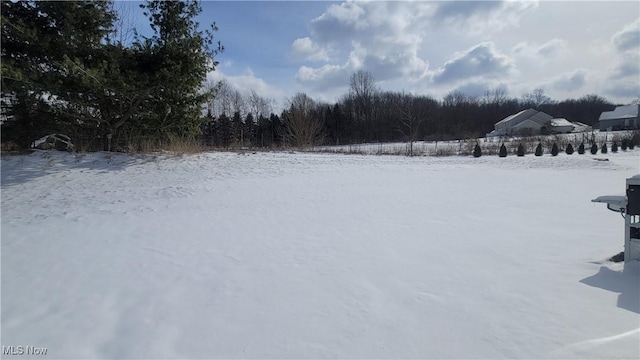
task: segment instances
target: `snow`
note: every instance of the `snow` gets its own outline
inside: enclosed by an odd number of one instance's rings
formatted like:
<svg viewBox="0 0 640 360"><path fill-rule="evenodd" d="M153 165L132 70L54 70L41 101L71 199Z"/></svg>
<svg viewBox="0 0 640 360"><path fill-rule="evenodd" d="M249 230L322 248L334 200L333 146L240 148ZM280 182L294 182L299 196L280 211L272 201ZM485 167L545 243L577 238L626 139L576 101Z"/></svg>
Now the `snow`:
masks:
<svg viewBox="0 0 640 360"><path fill-rule="evenodd" d="M292 153L166 155L75 154L39 151L31 155L2 157L1 205L2 345L47 347L47 358L612 358L640 358L640 306L638 264L609 263L606 259L622 250L624 239L623 218L590 201L603 194L624 192L625 180L640 172L640 149L613 154L506 157L417 157Z"/></svg>

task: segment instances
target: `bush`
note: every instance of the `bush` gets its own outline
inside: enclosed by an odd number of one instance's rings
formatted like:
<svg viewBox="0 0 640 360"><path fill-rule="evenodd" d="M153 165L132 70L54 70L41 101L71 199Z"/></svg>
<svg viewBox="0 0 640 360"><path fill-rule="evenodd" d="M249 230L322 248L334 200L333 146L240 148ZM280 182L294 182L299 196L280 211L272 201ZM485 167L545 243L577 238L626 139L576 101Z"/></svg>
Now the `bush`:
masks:
<svg viewBox="0 0 640 360"><path fill-rule="evenodd" d="M521 144L520 143L517 149L517 156L521 157L525 155L525 153L524 146Z"/></svg>
<svg viewBox="0 0 640 360"><path fill-rule="evenodd" d="M606 143L601 147L601 153L603 154L605 154L609 151L608 150Z"/></svg>
<svg viewBox="0 0 640 360"><path fill-rule="evenodd" d="M594 143L591 147L590 152L595 155L597 153L598 149L597 144Z"/></svg>
<svg viewBox="0 0 640 360"><path fill-rule="evenodd" d="M615 153L618 151L618 145L616 141L614 141L612 145L612 152Z"/></svg>
<svg viewBox="0 0 640 360"><path fill-rule="evenodd" d="M584 143L582 143L579 145L578 152L580 154L584 154L585 152L585 148Z"/></svg>
<svg viewBox="0 0 640 360"><path fill-rule="evenodd" d="M630 138L628 141L628 148L631 150L633 150L635 145L636 145L634 139L635 138Z"/></svg>
<svg viewBox="0 0 640 360"><path fill-rule="evenodd" d="M535 151L535 156L542 156L543 154L542 146L541 143L539 143L536 148Z"/></svg>
<svg viewBox="0 0 640 360"><path fill-rule="evenodd" d="M572 145L570 144L572 143L569 143L566 148L565 153L566 151L566 154L570 155L574 153L574 149Z"/></svg>
<svg viewBox="0 0 640 360"><path fill-rule="evenodd" d="M551 150L551 155L553 156L557 156L558 154L558 147L556 143L554 143Z"/></svg>
<svg viewBox="0 0 640 360"><path fill-rule="evenodd" d="M628 146L628 142L627 139L623 139L621 142L621 149L624 151L626 151Z"/></svg>
<svg viewBox="0 0 640 360"><path fill-rule="evenodd" d="M507 150L504 144L505 143L503 143L500 148L499 153L499 157L506 157L507 155Z"/></svg>
<svg viewBox="0 0 640 360"><path fill-rule="evenodd" d="M482 154L482 152L480 146L477 144L476 144L473 152L473 156L476 157L476 158L481 156Z"/></svg>

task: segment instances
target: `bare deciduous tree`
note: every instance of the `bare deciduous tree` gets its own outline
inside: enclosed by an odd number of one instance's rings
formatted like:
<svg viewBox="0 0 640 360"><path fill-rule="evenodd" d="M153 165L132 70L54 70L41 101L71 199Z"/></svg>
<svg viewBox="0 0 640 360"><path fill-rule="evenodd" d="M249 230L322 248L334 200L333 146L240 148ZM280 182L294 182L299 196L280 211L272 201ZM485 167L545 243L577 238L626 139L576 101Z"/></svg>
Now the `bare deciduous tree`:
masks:
<svg viewBox="0 0 640 360"><path fill-rule="evenodd" d="M522 103L532 106L536 108L542 105L547 104L551 102L551 98L545 94L544 89L540 88L535 88L532 93L527 93L522 96Z"/></svg>
<svg viewBox="0 0 640 360"><path fill-rule="evenodd" d="M364 134L360 134L361 140L368 140L372 137L374 125L373 123L376 112L374 108L374 100L375 96L378 92L373 75L368 71L358 70L350 76L349 83L349 97L354 101L354 115L355 119L365 131Z"/></svg>
<svg viewBox="0 0 640 360"><path fill-rule="evenodd" d="M249 94L247 98L247 102L249 107L249 111L256 117L258 117L261 115L265 117L268 117L272 110L273 99L260 96L252 89Z"/></svg>
<svg viewBox="0 0 640 360"><path fill-rule="evenodd" d="M282 135L286 140L301 149L320 143L324 126L323 122L317 111L317 106L313 99L308 96L304 93L297 93L289 102L289 108L283 112L284 133Z"/></svg>
<svg viewBox="0 0 640 360"><path fill-rule="evenodd" d="M423 97L414 97L416 96L402 94L399 99L396 105L399 116L398 118L399 122L398 130L407 140L409 144L407 155L414 156L413 145L417 138L420 127L428 118L430 109L428 108L429 100Z"/></svg>

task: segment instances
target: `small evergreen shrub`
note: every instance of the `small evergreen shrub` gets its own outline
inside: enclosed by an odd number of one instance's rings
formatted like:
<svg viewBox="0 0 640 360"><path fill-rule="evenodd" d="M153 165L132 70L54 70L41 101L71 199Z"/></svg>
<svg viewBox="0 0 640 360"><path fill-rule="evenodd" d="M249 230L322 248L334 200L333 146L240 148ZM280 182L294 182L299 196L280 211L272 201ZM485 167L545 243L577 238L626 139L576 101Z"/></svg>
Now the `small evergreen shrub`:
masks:
<svg viewBox="0 0 640 360"><path fill-rule="evenodd" d="M520 143L517 149L517 156L521 157L525 155L525 153L524 146L521 144Z"/></svg>
<svg viewBox="0 0 640 360"><path fill-rule="evenodd" d="M558 154L558 147L556 143L554 143L552 148L551 151L551 155L553 156L557 156Z"/></svg>
<svg viewBox="0 0 640 360"><path fill-rule="evenodd" d="M541 143L539 143L536 148L535 151L535 156L542 156L543 154L542 146Z"/></svg>
<svg viewBox="0 0 640 360"><path fill-rule="evenodd" d="M629 150L633 150L635 145L636 145L634 139L632 138L631 137L628 141L628 146Z"/></svg>
<svg viewBox="0 0 640 360"><path fill-rule="evenodd" d="M473 156L477 158L478 156L479 158L482 154L480 146L477 144L476 144L473 152Z"/></svg>
<svg viewBox="0 0 640 360"><path fill-rule="evenodd" d="M595 155L597 153L598 149L597 144L594 143L591 147L590 152Z"/></svg>
<svg viewBox="0 0 640 360"><path fill-rule="evenodd" d="M507 155L507 150L504 144L502 144L499 151L499 157L506 157Z"/></svg>
<svg viewBox="0 0 640 360"><path fill-rule="evenodd" d="M621 142L621 149L624 151L626 151L628 146L628 142L627 139L623 139Z"/></svg>
<svg viewBox="0 0 640 360"><path fill-rule="evenodd" d="M574 149L572 145L570 144L572 143L569 143L566 148L565 150L566 154L570 155L574 153Z"/></svg>
<svg viewBox="0 0 640 360"><path fill-rule="evenodd" d="M616 141L614 141L612 145L612 152L614 153L618 152L618 145Z"/></svg>
<svg viewBox="0 0 640 360"><path fill-rule="evenodd" d="M585 152L585 148L584 143L581 143L578 148L578 153L580 154L584 154Z"/></svg>
<svg viewBox="0 0 640 360"><path fill-rule="evenodd" d="M602 154L606 154L608 151L608 149L606 144L607 143L603 144L601 148L601 152Z"/></svg>

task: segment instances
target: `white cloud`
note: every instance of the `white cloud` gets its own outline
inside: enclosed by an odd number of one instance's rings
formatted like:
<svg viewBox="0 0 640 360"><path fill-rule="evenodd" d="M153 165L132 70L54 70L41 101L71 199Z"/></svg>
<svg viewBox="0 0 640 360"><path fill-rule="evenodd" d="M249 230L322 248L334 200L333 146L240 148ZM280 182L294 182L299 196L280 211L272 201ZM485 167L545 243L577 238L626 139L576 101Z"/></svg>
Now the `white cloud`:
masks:
<svg viewBox="0 0 640 360"><path fill-rule="evenodd" d="M477 34L486 32L493 33L499 32L508 27L517 26L520 19L525 13L534 9L538 6L538 1L445 1L439 3L438 7L433 16L432 21L439 26L446 26L452 31L468 34Z"/></svg>
<svg viewBox="0 0 640 360"><path fill-rule="evenodd" d="M301 84L306 85L316 90L329 89L346 85L350 74L350 70L348 64L342 65L332 65L328 64L317 68L305 66L300 67L296 75L296 81Z"/></svg>
<svg viewBox="0 0 640 360"><path fill-rule="evenodd" d="M443 2L350 1L331 5L324 12L309 23L309 36L296 39L290 47L293 58L326 63L318 65L304 64L297 69L296 80L300 85L319 91L334 89L346 86L350 74L357 70L368 70L378 82L387 83L402 81L409 87L427 81L434 72L429 70L430 62L427 57L434 43L440 47L437 40L431 37L436 30L445 33L470 31L494 33L508 26L513 26L524 13L537 6L536 2L493 1L489 2ZM445 64L433 78L438 82L444 83L461 76L477 76L500 77L514 67L510 58L494 50L493 46L481 45L465 58ZM424 47L424 41L428 36L429 48ZM458 70L466 71L460 75L453 74Z"/></svg>
<svg viewBox="0 0 640 360"><path fill-rule="evenodd" d="M476 45L464 52L460 53L454 55L453 59L448 61L434 73L432 79L435 84L450 84L465 80L472 78L495 79L505 78L515 67L513 60L507 56L497 51L492 42L487 42Z"/></svg>
<svg viewBox="0 0 640 360"><path fill-rule="evenodd" d="M312 39L308 37L304 37L295 40L291 47L291 55L293 59L298 60L321 61L329 61L329 57L326 50L317 45Z"/></svg>
<svg viewBox="0 0 640 360"><path fill-rule="evenodd" d="M551 87L554 89L563 91L570 92L581 89L585 85L588 73L585 69L578 69L570 73L561 75L557 77L551 81Z"/></svg>
<svg viewBox="0 0 640 360"><path fill-rule="evenodd" d="M261 78L255 76L251 68L247 68L242 75L227 75L219 69L207 74L207 81L213 83L224 80L235 89L244 94L250 93L253 89L260 97L269 98L277 100L286 96L286 92L281 89L271 86Z"/></svg>
<svg viewBox="0 0 640 360"><path fill-rule="evenodd" d="M551 59L568 54L569 53L568 42L562 39L554 38L542 44L523 42L518 43L513 49L513 54L517 56L530 58L535 61L547 62Z"/></svg>
<svg viewBox="0 0 640 360"><path fill-rule="evenodd" d="M640 81L640 55L636 52L628 52L619 56L619 60L613 69L611 73L611 77L615 79L622 79L626 78L635 79L636 81Z"/></svg>
<svg viewBox="0 0 640 360"><path fill-rule="evenodd" d="M636 50L640 49L640 18L632 23L625 25L621 30L617 32L612 36L611 41L617 50L621 52L632 50Z"/></svg>

